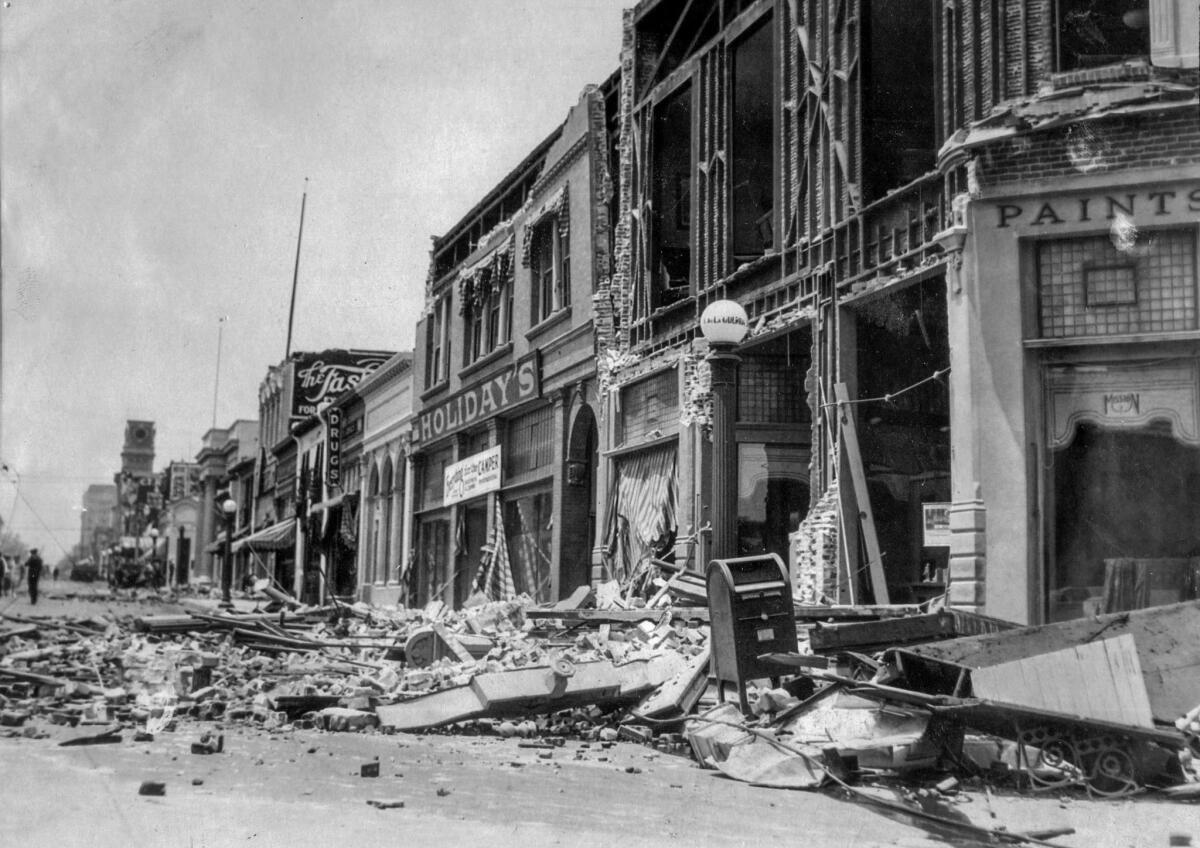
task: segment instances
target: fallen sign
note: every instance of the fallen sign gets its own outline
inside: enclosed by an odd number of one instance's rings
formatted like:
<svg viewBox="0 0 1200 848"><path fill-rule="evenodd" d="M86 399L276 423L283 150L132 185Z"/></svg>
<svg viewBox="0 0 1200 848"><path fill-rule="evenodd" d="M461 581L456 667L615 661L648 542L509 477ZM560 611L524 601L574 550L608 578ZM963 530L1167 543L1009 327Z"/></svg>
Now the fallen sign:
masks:
<svg viewBox="0 0 1200 848"><path fill-rule="evenodd" d="M381 727L410 732L452 724L486 716L499 717L560 710L582 705L613 703L635 699L662 684L669 671L649 660L638 660L617 666L609 662L590 662L576 665L560 658L551 665L475 675L470 683L393 704L376 706L376 712Z"/></svg>

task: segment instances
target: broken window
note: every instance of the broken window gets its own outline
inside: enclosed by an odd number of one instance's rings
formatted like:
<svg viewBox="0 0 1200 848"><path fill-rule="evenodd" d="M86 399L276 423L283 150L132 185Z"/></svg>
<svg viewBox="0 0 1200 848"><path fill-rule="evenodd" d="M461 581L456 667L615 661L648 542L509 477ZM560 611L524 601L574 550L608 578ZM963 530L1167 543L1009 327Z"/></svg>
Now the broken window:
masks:
<svg viewBox="0 0 1200 848"><path fill-rule="evenodd" d="M532 240L530 262L532 273L531 297L532 307L532 324L536 325L570 304L570 275L569 238L561 232L558 215L552 215L535 224Z"/></svg>
<svg viewBox="0 0 1200 848"><path fill-rule="evenodd" d="M774 241L772 214L773 210L775 119L773 73L773 30L769 16L748 34L730 48L731 146L732 247L735 264L761 255L772 248Z"/></svg>
<svg viewBox="0 0 1200 848"><path fill-rule="evenodd" d="M1146 0L1059 0L1057 7L1057 41L1059 70L1070 70L1114 63L1130 58L1145 57L1149 54L1149 14Z"/></svg>
<svg viewBox="0 0 1200 848"><path fill-rule="evenodd" d="M737 541L739 555L777 553L785 563L789 560L789 536L808 512L810 501L810 412L805 384L811 361L812 333L805 329L743 349L739 366L737 401L738 500Z"/></svg>
<svg viewBox="0 0 1200 848"><path fill-rule="evenodd" d="M682 65L717 34L721 25L721 15L730 18L747 4L741 0L728 1L724 10L720 9L721 4L714 2L696 2L683 3L661 3L647 11L636 24L638 49L650 60L637 70L637 89L640 97Z"/></svg>
<svg viewBox="0 0 1200 848"><path fill-rule="evenodd" d="M553 493L547 489L505 502L504 524L513 579L517 593L527 593L536 603L550 600L552 574L551 569L552 557Z"/></svg>
<svg viewBox="0 0 1200 848"><path fill-rule="evenodd" d="M668 305L686 295L689 285L691 262L691 208L693 163L692 150L692 88L689 82L657 105L653 112L653 174L652 178L653 232L653 274L656 284L656 306Z"/></svg>
<svg viewBox="0 0 1200 848"><path fill-rule="evenodd" d="M949 368L949 344L944 278L934 277L857 307L857 411L861 456L889 596L893 602L910 602L944 588L937 576L948 566L948 547L925 533L925 506L936 509L950 500L950 414L948 381L945 374L933 380L933 374Z"/></svg>
<svg viewBox="0 0 1200 848"><path fill-rule="evenodd" d="M936 119L934 65L934 30L931 4L922 0L869 0L863 4L863 153L862 176L864 200L868 202L923 175L934 167L936 150L935 135Z"/></svg>

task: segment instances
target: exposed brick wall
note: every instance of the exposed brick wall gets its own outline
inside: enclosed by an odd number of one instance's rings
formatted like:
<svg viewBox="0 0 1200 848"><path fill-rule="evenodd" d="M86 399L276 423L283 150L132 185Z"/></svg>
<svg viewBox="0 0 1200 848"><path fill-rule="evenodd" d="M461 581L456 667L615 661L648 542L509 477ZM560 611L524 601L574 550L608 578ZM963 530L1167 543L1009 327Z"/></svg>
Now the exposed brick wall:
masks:
<svg viewBox="0 0 1200 848"><path fill-rule="evenodd" d="M603 388L611 382L610 363L619 359L628 346L627 337L632 279L631 269L633 232L631 222L633 167L632 138L632 116L635 54L632 9L624 12L624 23L621 50L621 72L619 113L618 166L617 184L620 195L618 219L612 223L614 231L614 248L611 277L600 279L593 302L599 377ZM601 403L601 415L605 407Z"/></svg>
<svg viewBox="0 0 1200 848"><path fill-rule="evenodd" d="M1015 137L986 148L976 155L975 172L982 187L1015 182L1030 182L1085 173L1092 174L1126 170L1131 168L1182 167L1200 163L1200 110L1193 106L1168 112L1116 117L1104 120L1082 121L1067 127Z"/></svg>

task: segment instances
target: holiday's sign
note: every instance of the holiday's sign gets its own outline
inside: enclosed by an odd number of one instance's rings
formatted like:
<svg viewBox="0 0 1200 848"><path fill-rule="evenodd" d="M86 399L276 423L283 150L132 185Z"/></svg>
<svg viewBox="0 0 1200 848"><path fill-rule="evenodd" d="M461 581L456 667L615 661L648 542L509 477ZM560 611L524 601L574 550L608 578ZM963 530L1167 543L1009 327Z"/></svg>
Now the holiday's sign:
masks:
<svg viewBox="0 0 1200 848"><path fill-rule="evenodd" d="M540 396L540 371L536 352L507 369L481 383L475 385L420 414L413 431L413 440L426 443L493 417L499 412Z"/></svg>

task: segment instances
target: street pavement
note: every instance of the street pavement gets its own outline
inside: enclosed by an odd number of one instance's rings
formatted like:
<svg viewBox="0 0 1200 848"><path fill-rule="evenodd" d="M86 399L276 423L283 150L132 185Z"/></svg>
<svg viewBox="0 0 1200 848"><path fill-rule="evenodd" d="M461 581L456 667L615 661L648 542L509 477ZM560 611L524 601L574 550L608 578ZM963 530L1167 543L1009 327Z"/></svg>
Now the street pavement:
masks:
<svg viewBox="0 0 1200 848"><path fill-rule="evenodd" d="M624 742L606 743L571 740L551 750L521 746L523 739L461 734L394 735L274 729L234 721L224 726L224 752L210 755L191 754L191 744L215 725L183 719L151 741L137 741L128 729L119 743L59 748L58 742L89 731L34 719L29 723L48 737L0 736L0 846L120 846L372 846L376 845L599 846L902 846L906 848L986 844L963 836L931 832L918 824L830 794L751 787L699 768L691 759ZM974 790L939 811L991 829L1017 831L1069 827L1077 831L1052 843L1081 848L1169 846L1200 835L1197 805L1144 798L1105 802L1076 793L1029 796L1011 792ZM108 599L100 585L84 590L95 599L50 597L33 608L24 598L0 600L0 610L24 616L159 613L173 607ZM162 796L139 796L142 781L162 782ZM379 762L379 777L361 777L362 765ZM78 585L48 587L51 596Z"/></svg>

